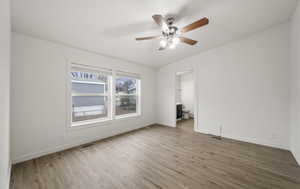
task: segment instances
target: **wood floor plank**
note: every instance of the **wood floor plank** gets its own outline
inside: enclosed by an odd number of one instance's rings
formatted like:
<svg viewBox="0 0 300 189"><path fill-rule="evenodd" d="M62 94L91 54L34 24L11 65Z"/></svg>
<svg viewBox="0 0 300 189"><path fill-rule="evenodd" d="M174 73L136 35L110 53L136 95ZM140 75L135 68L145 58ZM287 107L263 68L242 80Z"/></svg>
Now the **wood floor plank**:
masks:
<svg viewBox="0 0 300 189"><path fill-rule="evenodd" d="M227 139L217 140L208 135L193 132L193 120L179 122L177 129L159 126L153 126L99 141L88 147L78 147L49 155L14 165L12 171L11 189L118 189L199 189L296 189L300 189L300 169L291 153L285 150L278 149Z"/></svg>

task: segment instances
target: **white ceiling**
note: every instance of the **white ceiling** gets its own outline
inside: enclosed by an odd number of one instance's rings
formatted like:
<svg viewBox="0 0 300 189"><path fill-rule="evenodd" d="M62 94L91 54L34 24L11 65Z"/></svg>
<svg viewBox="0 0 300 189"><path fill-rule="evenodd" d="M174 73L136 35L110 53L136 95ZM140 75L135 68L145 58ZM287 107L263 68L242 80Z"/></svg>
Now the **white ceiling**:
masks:
<svg viewBox="0 0 300 189"><path fill-rule="evenodd" d="M135 62L157 67L176 61L203 51L267 28L275 24L287 21L291 16L296 6L297 0L105 0L12 0L12 19L13 31L21 32L49 40L60 42L76 47L124 59ZM181 43L175 50L161 51L157 51L159 40L136 42L133 38L138 37L160 34L160 28L153 22L151 17L153 14L174 15L177 19L175 25L182 27L205 16L210 19L210 24L207 26L184 35L200 42L195 46L191 47Z"/></svg>

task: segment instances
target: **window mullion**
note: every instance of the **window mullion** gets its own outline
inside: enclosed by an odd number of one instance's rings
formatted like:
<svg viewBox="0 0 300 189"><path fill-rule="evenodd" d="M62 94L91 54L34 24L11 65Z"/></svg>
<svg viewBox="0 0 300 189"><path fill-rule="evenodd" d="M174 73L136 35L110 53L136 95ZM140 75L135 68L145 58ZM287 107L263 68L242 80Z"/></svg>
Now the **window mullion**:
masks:
<svg viewBox="0 0 300 189"><path fill-rule="evenodd" d="M72 93L72 96L75 97L83 97L98 96L105 96L103 97L108 96L108 94L104 94L103 92L103 94L99 93Z"/></svg>
<svg viewBox="0 0 300 189"><path fill-rule="evenodd" d="M76 80L72 80L72 83L75 83L88 84L102 85L106 85L105 84L104 82L88 81L84 81Z"/></svg>
<svg viewBox="0 0 300 189"><path fill-rule="evenodd" d="M115 94L115 96L138 96L138 94Z"/></svg>
<svg viewBox="0 0 300 189"><path fill-rule="evenodd" d="M112 73L111 86L111 112L112 118L114 121L116 114L116 94L115 96L116 92L116 72L114 72Z"/></svg>
<svg viewBox="0 0 300 189"><path fill-rule="evenodd" d="M137 110L138 114L141 114L141 80L138 80L137 85L137 90L136 91L137 95L136 100Z"/></svg>

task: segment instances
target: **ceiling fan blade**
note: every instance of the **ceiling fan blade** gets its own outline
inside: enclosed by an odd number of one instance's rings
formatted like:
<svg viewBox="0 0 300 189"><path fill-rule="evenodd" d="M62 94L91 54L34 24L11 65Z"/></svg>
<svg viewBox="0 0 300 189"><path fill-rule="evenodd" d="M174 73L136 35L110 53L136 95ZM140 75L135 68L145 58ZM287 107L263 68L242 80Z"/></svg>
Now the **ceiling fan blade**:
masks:
<svg viewBox="0 0 300 189"><path fill-rule="evenodd" d="M184 33L185 33L198 28L208 24L209 23L209 19L205 17L206 18L203 18L189 25L188 25L181 29L181 32Z"/></svg>
<svg viewBox="0 0 300 189"><path fill-rule="evenodd" d="M187 44L191 45L195 45L197 42L197 41L187 38L183 37L179 37L180 41Z"/></svg>
<svg viewBox="0 0 300 189"><path fill-rule="evenodd" d="M164 19L162 15L153 15L152 17L155 22L160 26L162 26L163 21Z"/></svg>
<svg viewBox="0 0 300 189"><path fill-rule="evenodd" d="M137 41L144 40L148 40L160 38L162 36L152 36L148 37L144 37L136 38Z"/></svg>
<svg viewBox="0 0 300 189"><path fill-rule="evenodd" d="M155 22L160 26L161 26L164 31L168 30L168 26L165 21L163 16L161 15L153 15L152 17Z"/></svg>

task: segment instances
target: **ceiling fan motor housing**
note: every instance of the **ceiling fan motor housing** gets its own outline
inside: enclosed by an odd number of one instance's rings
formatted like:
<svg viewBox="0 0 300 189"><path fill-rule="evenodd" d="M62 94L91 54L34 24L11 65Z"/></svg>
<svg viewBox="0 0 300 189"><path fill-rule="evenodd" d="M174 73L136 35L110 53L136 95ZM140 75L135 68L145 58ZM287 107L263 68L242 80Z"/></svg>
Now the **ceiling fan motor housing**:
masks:
<svg viewBox="0 0 300 189"><path fill-rule="evenodd" d="M170 17L166 19L166 21L169 26L173 25L173 24L175 20L173 17Z"/></svg>
<svg viewBox="0 0 300 189"><path fill-rule="evenodd" d="M175 26L169 25L168 28L168 30L164 31L163 29L162 34L164 37L173 37L177 34L178 28Z"/></svg>
<svg viewBox="0 0 300 189"><path fill-rule="evenodd" d="M174 27L173 24L175 19L172 17L170 17L165 20L168 26L168 30L163 30L162 32L163 36L167 38L172 37L174 37L175 36L177 31L178 31L178 29L175 25Z"/></svg>

